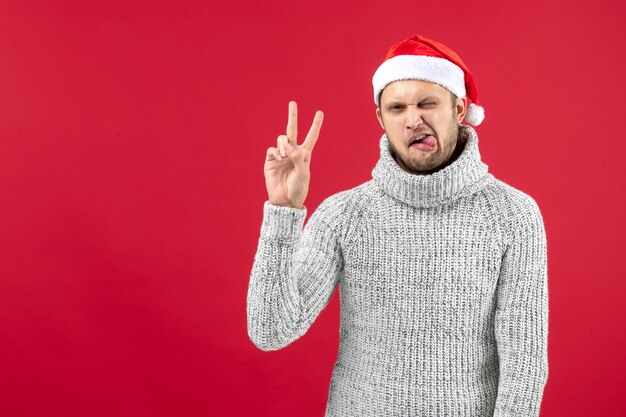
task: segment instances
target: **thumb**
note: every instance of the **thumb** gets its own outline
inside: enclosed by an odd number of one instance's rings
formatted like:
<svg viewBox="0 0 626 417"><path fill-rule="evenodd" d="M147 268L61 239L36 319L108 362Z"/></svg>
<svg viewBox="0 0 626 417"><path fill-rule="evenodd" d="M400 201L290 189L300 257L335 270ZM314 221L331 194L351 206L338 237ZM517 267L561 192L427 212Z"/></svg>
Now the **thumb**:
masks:
<svg viewBox="0 0 626 417"><path fill-rule="evenodd" d="M304 155L302 151L299 147L295 146L291 143L287 142L285 145L285 149L288 157L296 167L301 169L306 168L304 161Z"/></svg>

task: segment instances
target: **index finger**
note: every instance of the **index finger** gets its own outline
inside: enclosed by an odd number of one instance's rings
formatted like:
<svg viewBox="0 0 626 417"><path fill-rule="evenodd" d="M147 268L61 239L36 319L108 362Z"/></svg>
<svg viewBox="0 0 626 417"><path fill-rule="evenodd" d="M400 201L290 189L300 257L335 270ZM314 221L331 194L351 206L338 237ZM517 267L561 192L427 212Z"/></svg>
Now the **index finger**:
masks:
<svg viewBox="0 0 626 417"><path fill-rule="evenodd" d="M319 132L320 132L323 121L324 116L323 112L318 110L315 115L313 122L305 140L303 146L307 147L308 149L312 150L316 143L319 136Z"/></svg>
<svg viewBox="0 0 626 417"><path fill-rule="evenodd" d="M286 131L286 136L288 137L288 141L294 145L298 144L297 143L297 103L294 101L290 101L289 104L288 121Z"/></svg>

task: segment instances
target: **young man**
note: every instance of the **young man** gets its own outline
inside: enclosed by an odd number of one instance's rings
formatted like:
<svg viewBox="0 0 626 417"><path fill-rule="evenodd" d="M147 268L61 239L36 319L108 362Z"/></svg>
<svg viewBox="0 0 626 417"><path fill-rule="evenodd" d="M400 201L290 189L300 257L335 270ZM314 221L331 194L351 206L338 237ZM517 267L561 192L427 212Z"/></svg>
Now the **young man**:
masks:
<svg viewBox="0 0 626 417"><path fill-rule="evenodd" d="M303 229L311 153L319 134L323 115L319 111L303 144L297 144L296 105L291 101L286 134L266 154L265 173L268 197L248 291L248 330L250 338L261 350L281 349L305 333L328 302L336 285L340 287L341 312L340 349L331 380L326 416L421 416L472 417L537 416L548 374L547 353L548 306L546 237L541 213L533 198L495 178L481 160L476 131L461 121L477 126L484 117L472 76L458 55L442 44L417 34L392 47L373 78L377 117L385 132L380 141L380 157L368 182L324 199Z"/></svg>

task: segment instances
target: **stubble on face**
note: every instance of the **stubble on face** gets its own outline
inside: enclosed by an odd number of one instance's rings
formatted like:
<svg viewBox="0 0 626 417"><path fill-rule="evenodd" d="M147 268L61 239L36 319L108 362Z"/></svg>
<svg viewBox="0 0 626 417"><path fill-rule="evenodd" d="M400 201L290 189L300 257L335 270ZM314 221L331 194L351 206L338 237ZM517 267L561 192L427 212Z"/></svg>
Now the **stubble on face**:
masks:
<svg viewBox="0 0 626 417"><path fill-rule="evenodd" d="M452 118L445 134L446 138L457 138L451 147L443 149L442 145L445 146L441 141L438 144L438 152L432 155L432 157L424 159L413 157L409 155L404 156L398 152L391 141L388 141L390 154L402 169L410 173L418 175L427 175L438 171L446 167L456 160L462 152L465 144L459 136L459 123L453 118Z"/></svg>

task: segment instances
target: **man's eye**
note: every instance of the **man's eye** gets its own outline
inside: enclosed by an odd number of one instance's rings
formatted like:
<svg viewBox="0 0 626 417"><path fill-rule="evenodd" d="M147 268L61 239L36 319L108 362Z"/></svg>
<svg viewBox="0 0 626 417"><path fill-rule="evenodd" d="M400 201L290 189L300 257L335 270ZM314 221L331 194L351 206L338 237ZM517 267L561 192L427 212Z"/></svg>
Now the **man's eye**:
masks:
<svg viewBox="0 0 626 417"><path fill-rule="evenodd" d="M399 104L395 105L389 106L389 110L392 111L400 111L404 109L405 107L404 105L400 105Z"/></svg>
<svg viewBox="0 0 626 417"><path fill-rule="evenodd" d="M432 107L436 105L436 103L434 102L424 102L426 103L421 103L421 107Z"/></svg>

